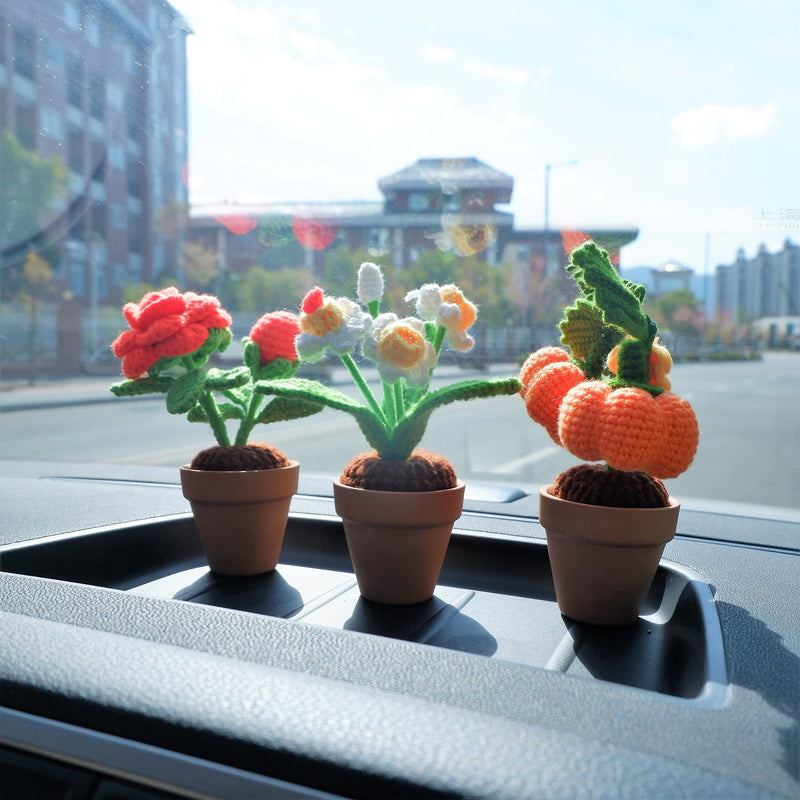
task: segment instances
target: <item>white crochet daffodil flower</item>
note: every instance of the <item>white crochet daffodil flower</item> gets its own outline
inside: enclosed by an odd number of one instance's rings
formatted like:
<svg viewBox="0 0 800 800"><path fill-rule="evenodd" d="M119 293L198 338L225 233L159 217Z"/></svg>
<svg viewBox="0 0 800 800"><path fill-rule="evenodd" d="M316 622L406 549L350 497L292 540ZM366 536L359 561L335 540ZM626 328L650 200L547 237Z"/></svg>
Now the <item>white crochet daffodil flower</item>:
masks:
<svg viewBox="0 0 800 800"><path fill-rule="evenodd" d="M431 369L436 363L437 358L433 345L427 340L424 323L414 317L399 318L395 313L384 313L375 318L371 333L364 339L362 347L365 356L376 362L381 379L385 382L393 384L403 377L410 386L422 388L427 385Z"/></svg>

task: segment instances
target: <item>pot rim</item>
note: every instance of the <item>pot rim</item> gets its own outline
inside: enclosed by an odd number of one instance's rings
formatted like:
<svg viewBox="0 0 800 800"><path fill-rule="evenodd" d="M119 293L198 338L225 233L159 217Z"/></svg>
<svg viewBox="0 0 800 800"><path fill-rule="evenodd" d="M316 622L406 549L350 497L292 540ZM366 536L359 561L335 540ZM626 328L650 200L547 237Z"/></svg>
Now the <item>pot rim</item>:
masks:
<svg viewBox="0 0 800 800"><path fill-rule="evenodd" d="M553 484L539 488L539 522L548 534L569 538L576 538L603 544L614 543L625 546L641 547L670 541L676 533L680 504L673 496L669 497L670 505L656 508L630 508L585 504L556 497L548 492Z"/></svg>
<svg viewBox="0 0 800 800"><path fill-rule="evenodd" d="M278 467L266 469L238 470L204 470L194 469L189 465L181 465L179 468L181 472L192 473L217 474L223 474L240 475L246 473L269 472L279 472L299 467L299 461L293 460L289 460L288 464L282 467Z"/></svg>
<svg viewBox="0 0 800 800"><path fill-rule="evenodd" d="M465 484L464 480L458 480L456 486L451 488L431 491L411 492L374 490L348 486L333 479L334 501L336 513L343 519L365 522L374 519L375 515L385 517L387 508L391 508L401 500L403 501L402 513L384 523L389 527L404 527L408 524L431 523L429 524L453 523L462 515Z"/></svg>
<svg viewBox="0 0 800 800"><path fill-rule="evenodd" d="M680 506L680 501L671 495L668 496L669 502L668 506L642 508L615 506L607 506L582 503L557 497L549 492L553 485L552 483L545 486L541 486L538 493L540 497L546 496L547 500L559 504L567 504L595 510L601 513L610 509L618 511L622 510L630 512L639 512L644 515L656 513L675 508Z"/></svg>

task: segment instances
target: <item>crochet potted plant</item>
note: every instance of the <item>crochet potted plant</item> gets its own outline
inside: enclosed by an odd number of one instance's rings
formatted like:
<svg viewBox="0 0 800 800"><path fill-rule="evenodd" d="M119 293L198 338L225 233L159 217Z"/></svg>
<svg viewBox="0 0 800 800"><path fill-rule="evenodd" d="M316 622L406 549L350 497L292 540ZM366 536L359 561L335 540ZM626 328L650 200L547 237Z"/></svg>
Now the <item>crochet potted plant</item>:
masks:
<svg viewBox="0 0 800 800"><path fill-rule="evenodd" d="M583 296L566 309L560 325L562 347L543 347L530 355L520 371L521 394L530 418L543 425L555 442L586 463L568 469L540 491L540 522L545 529L557 600L562 614L577 621L610 626L624 626L637 620L665 546L674 537L680 504L668 494L662 480L677 477L692 464L700 431L690 403L671 392L668 374L672 361L668 351L657 342L657 326L643 310L645 287L621 279L605 252L590 241L573 250L567 269Z"/></svg>
<svg viewBox="0 0 800 800"><path fill-rule="evenodd" d="M190 502L199 538L211 571L221 574L242 575L265 573L276 567L285 531L291 499L297 488L299 464L271 445L248 441L255 425L301 417L320 411L322 407L300 398L293 400L277 398L266 404L264 395L253 392L256 380L293 375L299 363L294 341L299 329L297 316L283 310L263 315L243 340L243 364L227 370L207 367L210 355L226 350L231 341L231 317L214 296L180 292L173 287L146 294L139 303L127 303L122 310L131 329L120 334L111 346L127 379L110 387L119 398L155 393L164 394L169 414L185 414L191 422L209 423L217 444L198 453L189 464L179 468L183 494ZM229 435L227 421L239 423L234 438Z"/></svg>
<svg viewBox="0 0 800 800"><path fill-rule="evenodd" d="M354 456L333 485L336 511L343 519L346 538L362 597L378 602L408 604L429 600L436 586L454 521L460 516L465 488L448 459L418 447L433 410L455 401L517 393L521 386L516 377L468 380L433 390L429 384L445 341L456 351L468 351L475 342L467 331L475 321L477 310L456 286L428 284L408 294L405 300L415 306L416 316L399 317L393 312L380 313L385 281L377 265L365 262L358 272L358 301L326 296L321 288L312 289L303 299L297 347L301 359L314 363L330 350L350 372L363 401L318 382L296 378L258 381L255 391L315 403L352 414L373 451ZM357 350L377 366L382 388L380 399L376 397L353 357Z"/></svg>

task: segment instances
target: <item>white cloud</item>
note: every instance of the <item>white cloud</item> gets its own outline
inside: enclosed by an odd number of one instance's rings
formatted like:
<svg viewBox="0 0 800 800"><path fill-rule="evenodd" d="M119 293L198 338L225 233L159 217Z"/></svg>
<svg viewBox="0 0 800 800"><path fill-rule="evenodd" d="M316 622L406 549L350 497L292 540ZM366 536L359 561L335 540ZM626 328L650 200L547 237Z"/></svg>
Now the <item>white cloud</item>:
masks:
<svg viewBox="0 0 800 800"><path fill-rule="evenodd" d="M450 48L440 47L431 45L424 48L423 55L424 58L429 61L451 61L454 57L454 51Z"/></svg>
<svg viewBox="0 0 800 800"><path fill-rule="evenodd" d="M777 106L771 102L759 108L737 107L729 107L710 105L684 111L672 119L671 127L678 136L680 145L686 147L701 147L718 142L757 138L766 134L776 123Z"/></svg>
<svg viewBox="0 0 800 800"><path fill-rule="evenodd" d="M462 63L464 70L471 73L510 83L521 85L529 79L530 74L530 70L526 68L518 68L485 63L475 60L469 60Z"/></svg>

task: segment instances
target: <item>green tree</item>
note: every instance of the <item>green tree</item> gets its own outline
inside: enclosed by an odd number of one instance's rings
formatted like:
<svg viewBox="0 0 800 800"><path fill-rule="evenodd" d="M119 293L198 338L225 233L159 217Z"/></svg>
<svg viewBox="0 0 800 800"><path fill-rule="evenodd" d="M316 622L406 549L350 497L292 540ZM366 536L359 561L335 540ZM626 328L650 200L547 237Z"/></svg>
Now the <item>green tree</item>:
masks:
<svg viewBox="0 0 800 800"><path fill-rule="evenodd" d="M700 301L686 288L665 293L650 301L649 305L652 310L652 316L662 330L673 332L673 334L693 337L699 335L703 325L703 316Z"/></svg>
<svg viewBox="0 0 800 800"><path fill-rule="evenodd" d="M37 349L36 344L41 314L41 308L46 297L54 291L53 272L50 263L37 253L32 251L28 255L23 265L21 284L17 294L17 299L21 306L27 311L29 316L28 331L28 381L30 385L34 385L37 375Z"/></svg>
<svg viewBox="0 0 800 800"><path fill-rule="evenodd" d="M234 283L233 292L237 308L243 312L261 314L276 310L286 309L296 311L305 292L309 285L309 276L304 270L286 268L274 271L258 267L253 267Z"/></svg>
<svg viewBox="0 0 800 800"><path fill-rule="evenodd" d="M3 275L9 252L33 243L48 212L62 195L67 185L68 171L62 160L57 157L44 158L23 147L10 130L3 128L0 132L0 301L3 295Z"/></svg>

